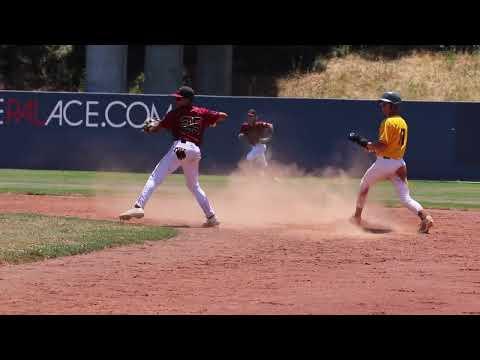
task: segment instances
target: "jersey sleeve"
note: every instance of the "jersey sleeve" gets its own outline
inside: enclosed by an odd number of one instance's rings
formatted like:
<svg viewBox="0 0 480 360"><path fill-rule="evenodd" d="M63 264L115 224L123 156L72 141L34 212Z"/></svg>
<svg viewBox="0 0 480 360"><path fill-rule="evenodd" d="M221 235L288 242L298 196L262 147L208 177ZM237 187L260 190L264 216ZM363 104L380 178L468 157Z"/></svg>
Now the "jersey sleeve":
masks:
<svg viewBox="0 0 480 360"><path fill-rule="evenodd" d="M396 128L392 122L388 119L387 119L384 124L379 135L379 141L384 143L388 145L393 139L394 135L396 131Z"/></svg>
<svg viewBox="0 0 480 360"><path fill-rule="evenodd" d="M175 120L175 116L173 112L171 111L166 114L165 118L161 121L160 126L162 128L168 129L172 129Z"/></svg>
<svg viewBox="0 0 480 360"><path fill-rule="evenodd" d="M220 118L220 114L219 112L207 109L202 109L201 112L201 114L204 120L207 125L212 125L216 123Z"/></svg>
<svg viewBox="0 0 480 360"><path fill-rule="evenodd" d="M261 127L265 129L267 129L271 127L271 124L266 122L262 122L260 123L260 127Z"/></svg>
<svg viewBox="0 0 480 360"><path fill-rule="evenodd" d="M241 125L240 129L240 133L246 134L248 131L248 125L244 123L244 124Z"/></svg>

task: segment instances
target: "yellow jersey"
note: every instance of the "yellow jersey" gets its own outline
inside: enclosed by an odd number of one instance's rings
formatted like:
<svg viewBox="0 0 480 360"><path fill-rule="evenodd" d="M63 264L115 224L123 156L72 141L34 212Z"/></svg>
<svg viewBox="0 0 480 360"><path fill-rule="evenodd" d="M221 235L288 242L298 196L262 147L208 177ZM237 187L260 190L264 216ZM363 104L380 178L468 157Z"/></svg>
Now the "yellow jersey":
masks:
<svg viewBox="0 0 480 360"><path fill-rule="evenodd" d="M401 116L397 115L384 119L380 125L379 132L379 141L384 143L388 146L384 151L376 153L378 156L387 157L394 159L399 159L403 158L406 148L408 137L408 129L406 121Z"/></svg>

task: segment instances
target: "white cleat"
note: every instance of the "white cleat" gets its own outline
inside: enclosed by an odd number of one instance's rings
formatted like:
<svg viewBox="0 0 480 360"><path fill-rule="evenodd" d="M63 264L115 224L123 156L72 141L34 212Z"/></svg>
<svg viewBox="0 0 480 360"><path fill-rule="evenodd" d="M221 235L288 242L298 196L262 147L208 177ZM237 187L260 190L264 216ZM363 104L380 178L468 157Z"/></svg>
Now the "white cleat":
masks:
<svg viewBox="0 0 480 360"><path fill-rule="evenodd" d="M421 221L420 226L418 231L421 233L429 233L429 229L433 226L434 222L432 217L429 215L427 215L424 220Z"/></svg>
<svg viewBox="0 0 480 360"><path fill-rule="evenodd" d="M144 212L143 208L138 208L134 207L130 209L119 215L120 220L130 220L131 218L135 218L139 219L144 217Z"/></svg>
<svg viewBox="0 0 480 360"><path fill-rule="evenodd" d="M209 218L207 218L207 220L203 225L203 227L214 227L220 225L220 222L217 220L215 215L214 215Z"/></svg>
<svg viewBox="0 0 480 360"><path fill-rule="evenodd" d="M361 219L354 216L353 216L349 218L349 222L354 225L357 226L361 226L362 224L362 223Z"/></svg>

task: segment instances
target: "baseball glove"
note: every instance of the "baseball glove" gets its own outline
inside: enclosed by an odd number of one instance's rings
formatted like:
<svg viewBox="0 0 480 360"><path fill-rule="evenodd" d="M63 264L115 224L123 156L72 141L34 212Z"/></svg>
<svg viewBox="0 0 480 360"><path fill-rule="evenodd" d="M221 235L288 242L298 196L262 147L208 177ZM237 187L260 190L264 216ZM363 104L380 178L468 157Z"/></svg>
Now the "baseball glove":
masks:
<svg viewBox="0 0 480 360"><path fill-rule="evenodd" d="M156 127L159 123L161 121L151 118L147 118L143 124L142 131L147 133L151 132L152 128Z"/></svg>
<svg viewBox="0 0 480 360"><path fill-rule="evenodd" d="M186 154L185 149L177 147L177 148L174 149L174 151L176 155L179 160L182 160L186 158Z"/></svg>
<svg viewBox="0 0 480 360"><path fill-rule="evenodd" d="M262 136L259 140L260 143L265 144L271 141L273 134L273 127L268 127L270 128L265 128L263 131Z"/></svg>
<svg viewBox="0 0 480 360"><path fill-rule="evenodd" d="M363 147L366 147L369 141L365 138L358 134L354 132L350 132L347 139Z"/></svg>

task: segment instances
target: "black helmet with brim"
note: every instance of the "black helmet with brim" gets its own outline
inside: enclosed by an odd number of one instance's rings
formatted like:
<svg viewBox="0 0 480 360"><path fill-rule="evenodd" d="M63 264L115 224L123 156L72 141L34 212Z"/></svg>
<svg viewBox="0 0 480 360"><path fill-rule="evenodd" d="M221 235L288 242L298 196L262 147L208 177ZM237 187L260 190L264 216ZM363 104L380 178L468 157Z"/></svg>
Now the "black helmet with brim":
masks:
<svg viewBox="0 0 480 360"><path fill-rule="evenodd" d="M391 91L387 92L386 91L378 101L379 102L388 102L396 105L401 103L402 101L402 100L399 94L395 92Z"/></svg>

